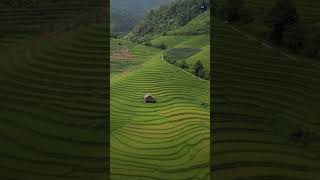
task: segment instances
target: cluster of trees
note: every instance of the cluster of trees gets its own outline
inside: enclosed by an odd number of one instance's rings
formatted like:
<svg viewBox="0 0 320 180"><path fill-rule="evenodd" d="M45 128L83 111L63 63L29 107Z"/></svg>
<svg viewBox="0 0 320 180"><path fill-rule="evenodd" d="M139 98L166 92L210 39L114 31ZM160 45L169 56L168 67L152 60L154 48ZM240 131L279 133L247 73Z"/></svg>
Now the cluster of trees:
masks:
<svg viewBox="0 0 320 180"><path fill-rule="evenodd" d="M163 42L162 42L159 44L153 44L149 41L148 41L144 43L144 45L152 47L159 48L163 50L166 50L168 47L168 45Z"/></svg>
<svg viewBox="0 0 320 180"><path fill-rule="evenodd" d="M297 53L301 53L307 56L312 57L320 57L320 24L307 24L301 21L299 17L299 14L297 9L291 0L277 0L271 9L266 12L262 12L265 14L262 20L263 24L260 26L265 26L268 30L266 39L267 38L273 43L280 46L284 46ZM246 5L244 0L227 0L222 5L214 4L214 12L217 16L230 23L236 22L239 23L243 22L246 23L252 23L261 22L261 19L255 19L252 12L250 13L249 9Z"/></svg>
<svg viewBox="0 0 320 180"><path fill-rule="evenodd" d="M189 66L186 62L186 60L182 59L178 59L168 55L166 52L163 56L164 60L171 64L175 65L183 69L188 69L189 67Z"/></svg>
<svg viewBox="0 0 320 180"><path fill-rule="evenodd" d="M173 2L169 5L161 5L158 9L154 9L150 10L140 23L134 28L128 36L128 40L129 39L135 42L144 42L149 40L158 35L166 35L166 32L185 25L193 19L203 12L200 8L201 4L209 4L209 0L178 0Z"/></svg>
<svg viewBox="0 0 320 180"><path fill-rule="evenodd" d="M201 61L199 60L193 65L192 70L193 74L198 77L204 79L209 80L210 78L210 74L207 72L206 71ZM165 53L163 57L165 61L166 61L171 64L175 65L183 69L188 69L191 67L187 63L185 59L179 59L169 56Z"/></svg>

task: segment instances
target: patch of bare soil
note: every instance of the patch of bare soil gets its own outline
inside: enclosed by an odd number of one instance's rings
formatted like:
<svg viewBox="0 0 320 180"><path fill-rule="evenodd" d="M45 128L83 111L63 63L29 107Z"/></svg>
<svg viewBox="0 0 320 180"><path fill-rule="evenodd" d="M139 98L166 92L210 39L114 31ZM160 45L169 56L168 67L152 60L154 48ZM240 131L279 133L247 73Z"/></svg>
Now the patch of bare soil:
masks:
<svg viewBox="0 0 320 180"><path fill-rule="evenodd" d="M114 49L113 49L111 53L111 59L117 60L128 61L132 59L132 56L129 52L127 48L123 47L119 47Z"/></svg>

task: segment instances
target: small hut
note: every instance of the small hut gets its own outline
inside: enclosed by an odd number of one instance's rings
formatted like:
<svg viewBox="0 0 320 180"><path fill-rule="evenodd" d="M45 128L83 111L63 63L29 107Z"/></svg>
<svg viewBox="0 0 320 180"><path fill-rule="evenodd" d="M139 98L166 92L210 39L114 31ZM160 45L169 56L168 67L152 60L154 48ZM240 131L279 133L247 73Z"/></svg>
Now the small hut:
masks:
<svg viewBox="0 0 320 180"><path fill-rule="evenodd" d="M146 94L144 97L144 102L147 103L155 103L156 101L154 97L155 96L153 96L150 94Z"/></svg>

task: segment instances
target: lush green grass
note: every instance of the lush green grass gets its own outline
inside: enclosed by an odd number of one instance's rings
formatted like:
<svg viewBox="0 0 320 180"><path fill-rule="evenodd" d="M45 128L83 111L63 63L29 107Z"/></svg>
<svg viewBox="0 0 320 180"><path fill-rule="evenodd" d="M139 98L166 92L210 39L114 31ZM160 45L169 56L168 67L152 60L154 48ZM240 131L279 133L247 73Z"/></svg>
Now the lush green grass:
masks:
<svg viewBox="0 0 320 180"><path fill-rule="evenodd" d="M108 83L107 78L109 74L106 59L106 54L108 47L105 21L98 23L92 22L87 25L81 25L77 28L69 31L63 30L51 36L40 36L35 29L29 37L14 42L13 46L1 48L0 85L0 118L1 136L0 141L1 145L0 152L0 179L60 180L103 179L107 178L106 170L108 153L107 148L108 141L106 137L107 103L106 105ZM16 14L10 10L10 16L1 16L1 18L15 19L15 15L25 21L39 25L37 17L29 16L23 16L22 10L17 10ZM35 15L36 10L32 10Z"/></svg>
<svg viewBox="0 0 320 180"><path fill-rule="evenodd" d="M205 70L205 71L210 72L210 44L209 40L210 38L208 34L203 34L205 35L173 35L163 36L155 39L151 41L152 44L157 45L157 44L164 43L168 45L168 50L173 49L179 49L183 48L190 49L200 49L200 51L192 56L189 57L185 59L188 64L190 68L188 70L191 74L193 70L192 68L195 63L199 60L203 63Z"/></svg>
<svg viewBox="0 0 320 180"><path fill-rule="evenodd" d="M127 48L132 59L130 60L125 61L117 59L111 59L110 64L112 70L111 72L111 76L113 77L115 76L120 77L124 74L133 70L140 68L144 62L149 60L153 57L157 55L159 57L160 57L159 53L162 51L160 49L148 47L143 45L136 44L125 40L119 39L111 39L111 54L113 53L112 52L120 47L124 47Z"/></svg>
<svg viewBox="0 0 320 180"><path fill-rule="evenodd" d="M210 18L210 11L203 13L199 15L187 24L184 26L174 31L168 32L166 36L161 36L154 39L149 42L154 46L158 46L161 44L167 44L167 51L171 51L175 49L198 49L200 50L197 54L184 53L186 61L189 67L187 70L188 72L193 73L193 66L197 61L201 61L204 66L205 71L209 74L210 70L210 36L208 33L210 30L210 24L208 21ZM199 32L200 29L202 33L198 33ZM192 32L198 32L196 33L190 33ZM188 54L193 56L186 55Z"/></svg>
<svg viewBox="0 0 320 180"><path fill-rule="evenodd" d="M166 34L171 35L192 35L209 34L210 32L210 10L199 15L191 21L186 25L182 27L175 29L177 30L170 31Z"/></svg>
<svg viewBox="0 0 320 180"><path fill-rule="evenodd" d="M127 62L119 62L119 60L111 59L111 115L111 179L134 179L138 180L147 179L210 179L209 174L210 137L209 108L209 81L199 79L176 66L172 65L161 59L164 51L160 49L131 43L116 39L111 41L112 49L119 47L119 41L122 46L126 46L134 58ZM209 35L172 35L160 37L151 41L152 46L164 43L168 45L168 51L171 55L178 56L191 62L191 58L206 57L206 68L209 68L209 51L203 51L203 47L209 47ZM148 93L153 94L158 102L154 104L145 104L143 97ZM119 63L126 63L120 67Z"/></svg>
<svg viewBox="0 0 320 180"><path fill-rule="evenodd" d="M212 93L212 111L214 118L212 153L212 175L214 179L225 180L258 179L270 179L275 180L294 179L318 179L320 175L319 153L320 148L319 137L319 110L320 105L319 101L320 77L319 71L320 65L318 61L301 57L289 58L274 48L270 48L232 29L229 25L215 21L214 25L214 55L213 68L214 76L211 83ZM299 137L295 136L300 126L304 133Z"/></svg>

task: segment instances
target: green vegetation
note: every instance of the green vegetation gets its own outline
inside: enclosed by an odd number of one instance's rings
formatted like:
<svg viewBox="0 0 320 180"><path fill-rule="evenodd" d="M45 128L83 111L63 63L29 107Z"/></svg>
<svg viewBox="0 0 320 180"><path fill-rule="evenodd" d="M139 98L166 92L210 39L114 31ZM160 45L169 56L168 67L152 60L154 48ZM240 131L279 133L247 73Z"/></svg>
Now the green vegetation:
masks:
<svg viewBox="0 0 320 180"><path fill-rule="evenodd" d="M188 73L185 73L177 67L171 65L161 60L160 57L162 53L160 49L136 44L128 43L129 52L135 55L135 59L130 60L136 64L131 64L120 70L115 65L117 60L111 60L111 73L112 71L111 85L111 178L116 180L130 177L132 179L141 179L141 177L147 177L153 179L160 177L167 179L178 179L182 177L189 179L209 179L209 163L208 158L210 154L209 143L210 136L209 129L209 109L204 108L202 104L209 104L209 82L199 80ZM153 104L145 104L142 97L147 93L152 93L157 99L157 103Z"/></svg>
<svg viewBox="0 0 320 180"><path fill-rule="evenodd" d="M194 35L209 34L210 32L210 11L207 11L199 15L188 23L188 24L182 27L176 29L167 33L169 35Z"/></svg>
<svg viewBox="0 0 320 180"><path fill-rule="evenodd" d="M186 59L192 56L201 51L200 49L192 48L173 48L167 51L166 52L164 56L169 59Z"/></svg>
<svg viewBox="0 0 320 180"><path fill-rule="evenodd" d="M192 68L197 61L201 61L204 67L204 76L201 76L201 78L206 79L210 79L210 49L209 34L204 34L198 35L195 33L191 33L188 35L176 33L172 33L172 31L169 31L167 36L161 36L154 39L150 41L151 46L156 47L164 43L167 46L166 51L164 54L164 59L169 61L169 62L185 69L190 73L194 73L193 68ZM200 25L206 24L206 27L201 25L201 29L210 29L210 28L208 23L202 23L208 18L200 18L196 17L195 19L199 20L198 23ZM190 26L194 21L192 21L185 26L191 27L187 30L190 32L198 32L199 27L195 26ZM199 15L199 16L204 17L204 16L209 17L210 13L209 11ZM181 32L179 28L173 32ZM186 29L185 27L181 27L181 29ZM167 55L169 51L169 56Z"/></svg>
<svg viewBox="0 0 320 180"><path fill-rule="evenodd" d="M200 8L201 4L205 3L209 4L209 0L179 0L173 2L169 5L163 5L158 9L154 10L152 9L134 29L128 34L127 38L132 41L137 42L143 42L148 41L154 38L162 35L166 35L167 32L186 25L187 24L203 12Z"/></svg>
<svg viewBox="0 0 320 180"><path fill-rule="evenodd" d="M241 29L248 32L253 35L274 44L276 46L290 50L290 52L304 55L308 57L320 59L320 29L317 11L319 7L319 3L309 2L309 0L274 0L262 3L258 1L256 2L249 0L224 0L216 3L214 14L222 20L236 25Z"/></svg>
<svg viewBox="0 0 320 180"><path fill-rule="evenodd" d="M163 58L165 60L171 64L174 64L183 69L188 69L189 67L190 66L186 63L186 59L192 56L202 50L198 49L190 48L172 48L174 49L170 49L164 53Z"/></svg>
<svg viewBox="0 0 320 180"><path fill-rule="evenodd" d="M1 54L0 79L0 118L1 136L0 141L1 147L0 154L1 160L0 179L20 180L24 179L33 180L102 180L107 178L106 169L107 163L107 148L108 141L105 136L107 107L106 100L108 98L106 90L109 85L107 80L108 72L106 57L108 46L106 33L108 29L105 23L106 9L101 7L106 3L101 3L90 7L83 1L68 1L72 6L53 6L30 10L24 7L0 10L1 26L0 50ZM78 13L86 11L83 16ZM102 15L96 18L97 12Z"/></svg>
<svg viewBox="0 0 320 180"><path fill-rule="evenodd" d="M271 33L271 29L264 24L265 15L255 16L255 23L244 24L238 21L225 24L224 19L214 19L214 54L213 69L214 77L211 83L211 108L214 118L212 145L212 178L222 180L317 180L320 176L319 172L320 167L319 160L320 155L319 130L319 120L320 96L317 92L320 88L320 67L319 60L290 53L283 47L271 46L259 39L267 38L267 35L256 38L255 33L266 30ZM295 1L300 17L300 22L311 22L317 18L319 3L307 0ZM276 1L264 1L248 0L245 6L254 14L258 12L269 12L268 7ZM256 21L261 18L261 25Z"/></svg>
<svg viewBox="0 0 320 180"><path fill-rule="evenodd" d="M125 34L131 31L135 26L143 17L148 9L155 8L163 4L165 4L173 0L111 0L110 3L110 14L111 16L110 21L111 19L110 26L111 32L117 34Z"/></svg>
<svg viewBox="0 0 320 180"><path fill-rule="evenodd" d="M152 33L152 38L134 42L128 41L128 37L134 41L140 38L134 29L126 38L111 39L111 50L116 52L125 47L132 58L126 62L117 58L111 58L111 97L110 101L111 125L111 180L126 179L166 179L170 180L191 179L208 180L210 169L209 157L210 153L210 122L209 81L201 79L193 75L193 66L195 59L203 61L203 69L209 71L210 53L207 49L210 45L209 38L209 24L203 21L208 20L209 12L204 12L193 18L202 19L196 25L194 19L184 25L189 27L190 32L203 29L199 35L195 33L179 33L187 28L181 25L181 29L175 29L178 33L172 33L166 30ZM144 95L150 93L156 98L156 103L144 103ZM193 0L186 0L182 3L190 3L190 6L195 6ZM164 13L161 8L152 12ZM177 62L169 64L170 60L174 60ZM159 20L164 19L169 21L169 19L159 17ZM176 20L172 17L172 22Z"/></svg>

